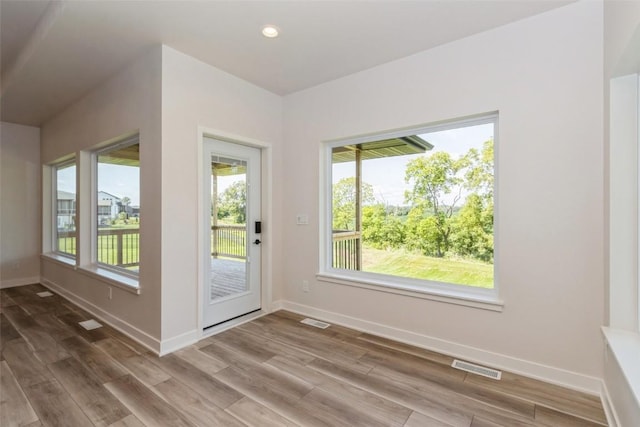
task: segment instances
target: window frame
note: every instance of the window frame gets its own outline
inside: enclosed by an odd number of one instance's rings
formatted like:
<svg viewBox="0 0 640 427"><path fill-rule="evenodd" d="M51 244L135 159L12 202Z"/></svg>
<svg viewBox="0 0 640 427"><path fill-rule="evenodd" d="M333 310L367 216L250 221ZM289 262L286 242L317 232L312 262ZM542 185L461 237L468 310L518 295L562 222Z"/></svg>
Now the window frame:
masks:
<svg viewBox="0 0 640 427"><path fill-rule="evenodd" d="M106 278L111 281L122 282L126 287L130 287L139 290L139 286L137 282L139 278L140 265L137 271L132 271L125 268L99 262L98 259L98 166L98 157L103 154L122 148L137 145L141 146L139 134L137 134L99 148L91 152L91 233L90 246L91 266L88 270ZM138 241L139 261L140 263L141 233Z"/></svg>
<svg viewBox="0 0 640 427"><path fill-rule="evenodd" d="M58 171L62 168L74 165L76 169L75 178L76 196L75 209L76 217L78 212L78 197L77 193L78 171L78 163L76 157L74 156L65 160L55 163L50 166L51 176L51 191L52 193L50 211L51 209L51 220L50 224L51 228L51 253L64 259L71 260L75 263L78 258L79 229L77 221L75 225L76 237L76 255L66 252L64 252L59 249L58 228Z"/></svg>
<svg viewBox="0 0 640 427"><path fill-rule="evenodd" d="M325 141L320 146L320 178L319 225L320 239L318 280L327 282L440 301L495 311L502 311L504 303L500 298L499 273L499 225L498 214L499 198L498 191L499 112L487 113L385 132ZM456 284L359 271L332 268L332 149L341 146L367 143L380 140L403 137L478 125L493 123L494 129L494 183L493 187L494 217L494 285L492 289L488 289Z"/></svg>

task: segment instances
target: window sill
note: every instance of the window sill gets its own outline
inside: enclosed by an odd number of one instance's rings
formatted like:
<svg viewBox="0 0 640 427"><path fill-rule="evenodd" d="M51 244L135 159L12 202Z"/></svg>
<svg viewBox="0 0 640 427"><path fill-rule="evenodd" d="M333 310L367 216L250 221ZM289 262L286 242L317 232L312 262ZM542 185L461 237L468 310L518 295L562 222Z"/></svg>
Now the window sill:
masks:
<svg viewBox="0 0 640 427"><path fill-rule="evenodd" d="M137 278L134 278L93 265L89 266L78 267L77 270L84 275L97 279L111 286L117 287L126 291L139 295L140 291L139 282Z"/></svg>
<svg viewBox="0 0 640 427"><path fill-rule="evenodd" d="M458 305L498 312L502 312L504 307L504 301L497 299L495 295L477 294L470 292L458 291L451 289L427 289L407 284L390 283L382 280L378 280L370 278L356 278L348 276L331 273L319 273L315 276L320 281L361 288L425 299Z"/></svg>
<svg viewBox="0 0 640 427"><path fill-rule="evenodd" d="M640 333L605 327L602 330L608 345L611 351L619 365L626 380L635 397L636 401L640 404L640 365L638 361L640 358Z"/></svg>
<svg viewBox="0 0 640 427"><path fill-rule="evenodd" d="M76 259L74 258L63 256L57 253L52 252L48 253L41 254L41 258L45 260L51 261L55 263L71 269L76 269Z"/></svg>

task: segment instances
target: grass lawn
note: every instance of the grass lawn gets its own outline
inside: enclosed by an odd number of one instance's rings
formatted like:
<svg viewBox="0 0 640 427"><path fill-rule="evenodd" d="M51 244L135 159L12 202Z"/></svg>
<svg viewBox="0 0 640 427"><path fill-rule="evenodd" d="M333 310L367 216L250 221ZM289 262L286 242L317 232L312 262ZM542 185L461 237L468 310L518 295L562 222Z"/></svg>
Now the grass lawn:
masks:
<svg viewBox="0 0 640 427"><path fill-rule="evenodd" d="M476 261L430 257L415 253L407 252L400 250L394 252L365 247L363 247L363 271L400 276L402 277L422 279L487 288L493 288L493 265Z"/></svg>

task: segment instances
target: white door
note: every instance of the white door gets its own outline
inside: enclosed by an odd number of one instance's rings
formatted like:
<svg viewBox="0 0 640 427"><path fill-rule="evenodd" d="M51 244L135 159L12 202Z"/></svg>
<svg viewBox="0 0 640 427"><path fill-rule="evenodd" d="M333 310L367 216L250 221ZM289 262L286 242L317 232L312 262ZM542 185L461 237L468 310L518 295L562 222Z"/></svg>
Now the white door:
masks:
<svg viewBox="0 0 640 427"><path fill-rule="evenodd" d="M204 210L205 223L208 224L208 249L204 255L205 281L203 300L203 325L205 329L260 309L261 305L261 285L260 281L261 259L261 224L259 223L261 214L261 184L260 179L261 153L259 149L208 138L204 138L205 181Z"/></svg>

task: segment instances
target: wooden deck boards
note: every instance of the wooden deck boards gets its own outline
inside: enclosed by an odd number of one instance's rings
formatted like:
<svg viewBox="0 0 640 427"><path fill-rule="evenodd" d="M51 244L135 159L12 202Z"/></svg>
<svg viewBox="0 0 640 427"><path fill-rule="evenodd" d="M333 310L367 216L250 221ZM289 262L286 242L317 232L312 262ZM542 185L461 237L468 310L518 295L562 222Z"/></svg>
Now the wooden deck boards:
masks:
<svg viewBox="0 0 640 427"><path fill-rule="evenodd" d="M39 284L0 290L0 419L2 426L108 426L112 427L169 426L374 426L493 427L534 426L557 427L607 425L599 398L505 372L501 382L450 369L451 357L338 326L322 330L298 323L302 317L282 310L211 337L160 359L135 342L109 327L87 332L77 326L77 322L91 318L90 314L57 296L41 298L35 294L46 289Z"/></svg>

